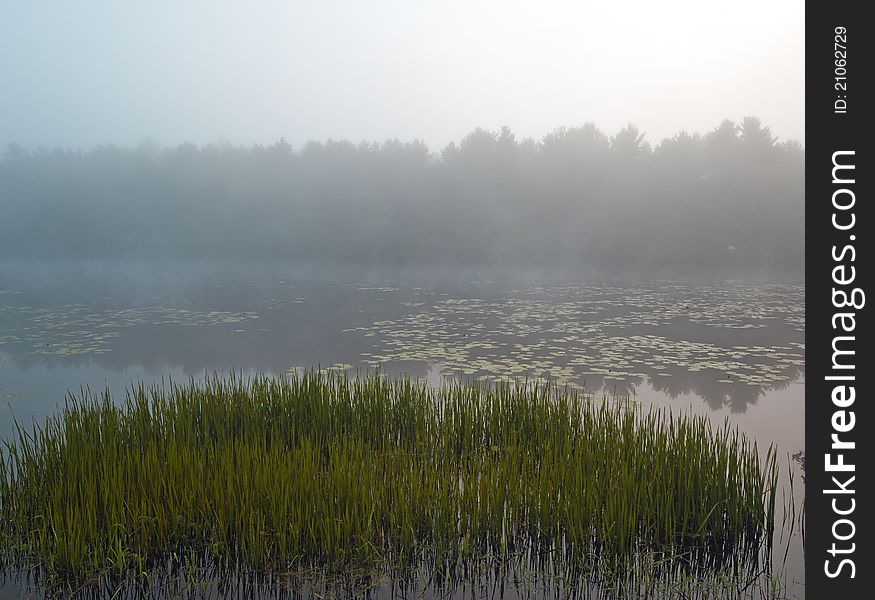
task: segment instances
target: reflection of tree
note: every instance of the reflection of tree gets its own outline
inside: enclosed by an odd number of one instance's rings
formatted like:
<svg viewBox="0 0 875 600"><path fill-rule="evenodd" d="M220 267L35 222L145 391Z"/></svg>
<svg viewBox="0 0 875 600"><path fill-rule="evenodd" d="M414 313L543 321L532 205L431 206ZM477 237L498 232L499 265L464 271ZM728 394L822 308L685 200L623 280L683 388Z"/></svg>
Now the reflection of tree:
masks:
<svg viewBox="0 0 875 600"><path fill-rule="evenodd" d="M742 382L724 383L726 375L719 372L691 372L685 369L678 369L668 373L664 371L652 372L645 381L655 390L671 398L689 395L698 396L713 411L729 408L732 413L745 412L748 407L758 403L769 391L783 389L799 376L799 371L785 375L790 379L765 385L754 385ZM613 396L634 396L644 380L637 377L629 377L621 379L607 379L597 376L589 375L577 381L591 393Z"/></svg>
<svg viewBox="0 0 875 600"><path fill-rule="evenodd" d="M728 374L715 370L692 371L685 367L670 367L658 370L639 365L637 369L648 371L646 378L629 376L623 377L592 375L580 376L574 381L587 391L599 395L604 394L610 396L634 396L645 381L656 391L672 398L688 395L698 396L712 411L727 408L734 413L744 412L771 391L784 389L799 378L803 372L799 367L789 366L776 375L774 380L765 384L753 384L743 381L727 382Z"/></svg>
<svg viewBox="0 0 875 600"><path fill-rule="evenodd" d="M744 412L749 405L755 404L765 393L765 386L742 383L727 384L718 382L726 376L719 373L691 373L687 372L686 376L663 378L651 378L650 382L653 388L673 398L683 394L696 394L713 410L717 410L727 407L733 412Z"/></svg>
<svg viewBox="0 0 875 600"><path fill-rule="evenodd" d="M756 384L718 369L691 370L689 362L679 364L669 359L671 355L662 355L660 359L660 368L651 368L644 364L636 364L635 370L646 372L646 380L654 390L673 398L684 395L697 395L713 410L728 408L733 412L744 412L748 406L755 404L769 391L783 389L799 378L802 373L801 367L794 364L786 364L775 372L770 373L769 381ZM622 328L606 330L613 338L625 335L648 334L663 336L670 340L688 340L707 344L716 349L740 345L753 346L781 346L794 339L801 338L801 333L786 325L771 319L769 326L745 330L704 326L678 317L666 319L662 325L652 327L636 326L631 329ZM587 376L587 387L593 391L603 390L609 391L616 382L611 379L594 378ZM753 366L759 361L769 365L775 365L766 352L754 357L736 359ZM627 383L617 385L617 389L633 390L641 381L632 377Z"/></svg>
<svg viewBox="0 0 875 600"><path fill-rule="evenodd" d="M779 376L785 378L766 385L756 385L744 382L724 383L726 375L720 372L691 372L687 370L679 370L672 372L670 377L652 377L648 380L654 389L673 398L683 395L694 394L700 397L713 411L728 407L734 413L745 412L749 406L756 404L768 391L783 389L799 377L801 371L796 366L787 370Z"/></svg>
<svg viewBox="0 0 875 600"><path fill-rule="evenodd" d="M627 377L620 379L606 379L602 377L592 377L586 381L585 389L597 393L602 393L612 397L630 397L634 396L638 387L643 383L643 379L636 377Z"/></svg>
<svg viewBox="0 0 875 600"><path fill-rule="evenodd" d="M399 317L404 300L419 299L413 289L398 290L390 295L330 284L297 284L293 290L246 291L243 283L219 287L186 287L191 299L182 305L176 295L177 308L228 311L238 314L247 311L258 311L258 319L234 324L191 327L164 326L159 323L124 326L119 337L111 339L111 352L97 356L90 354L71 357L32 355L33 341L0 346L21 369L40 364L69 366L94 363L103 369L118 371L135 365L157 373L168 366L180 366L189 373L207 369L252 368L283 371L290 366L343 363L361 364L362 353L378 351L381 339L343 331ZM642 377L605 372L606 376L587 374L593 366L604 368L604 363L580 366L571 382L599 395L633 396L644 383L670 398L696 394L712 410L728 409L741 413L771 390L782 389L803 374L799 366L789 365L774 373L773 382L756 386L743 381L724 382L730 375L715 369L691 371L688 365L675 364L661 356L658 368L636 363L634 371L646 374ZM658 332L673 339L698 341L720 349L738 345L784 345L802 336L796 329L779 325L747 330L712 327L672 319L657 329L639 325L614 329L605 328L606 339ZM496 331L504 318L477 308L448 315L437 326L441 333L464 337L475 323L481 331ZM507 347L520 343L527 348L539 341L552 348L553 341L544 335L550 324L527 336L511 337ZM11 310L0 314L0 330L12 334L35 323L10 321ZM264 300L284 294L308 299L265 310ZM401 370L418 375L425 375L425 364L406 363L402 365L386 365L393 373ZM550 377L550 368L527 368L523 375ZM95 287L93 298L113 297L114 292ZM68 324L67 329L53 330L63 340L69 329L79 330L82 324ZM519 364L542 358L536 350ZM472 358L488 358L475 348L468 354ZM770 364L767 352L754 359ZM573 300L574 296L558 298L561 304ZM550 315L549 302L541 310ZM404 327L403 335L413 332L410 327ZM490 301L501 301L489 295ZM89 317L101 314L88 312Z"/></svg>

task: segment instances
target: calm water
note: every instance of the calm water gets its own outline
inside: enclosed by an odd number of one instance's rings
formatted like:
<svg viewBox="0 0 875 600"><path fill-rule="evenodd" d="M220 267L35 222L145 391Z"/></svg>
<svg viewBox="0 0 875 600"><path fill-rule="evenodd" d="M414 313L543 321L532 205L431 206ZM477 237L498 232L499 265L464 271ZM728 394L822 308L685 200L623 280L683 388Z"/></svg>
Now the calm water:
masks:
<svg viewBox="0 0 875 600"><path fill-rule="evenodd" d="M800 467L790 456L804 449L804 286L797 284L658 282L639 283L571 282L538 285L481 281L403 282L388 279L321 281L279 273L231 275L133 273L120 268L107 275L49 271L37 274L0 269L0 436L11 436L13 415L20 423L43 418L62 404L67 390L110 388L119 397L130 382L197 377L211 370L282 373L309 366L341 371L376 368L441 382L445 377L542 378L608 395L630 395L645 403L710 414L715 421L727 419L757 440L761 449L776 444L783 459L782 486L793 470L797 506L802 506ZM803 597L801 543L798 536L777 534L774 567L789 597Z"/></svg>

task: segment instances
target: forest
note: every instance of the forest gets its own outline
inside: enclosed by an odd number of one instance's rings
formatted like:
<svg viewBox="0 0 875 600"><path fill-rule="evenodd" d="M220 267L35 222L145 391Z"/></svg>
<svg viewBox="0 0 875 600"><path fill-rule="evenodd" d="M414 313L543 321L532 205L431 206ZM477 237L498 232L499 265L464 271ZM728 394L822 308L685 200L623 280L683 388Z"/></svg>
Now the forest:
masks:
<svg viewBox="0 0 875 600"><path fill-rule="evenodd" d="M705 135L681 132L652 146L632 123L610 136L593 124L557 129L539 139L520 139L506 126L497 131L478 129L435 153L420 141L387 140L383 142L311 141L296 149L283 139L271 145L187 144L163 149L150 139L131 149L108 145L86 150L7 147L0 158L0 258L15 260L215 260L241 263L272 262L330 270L335 267L359 269L515 269L587 274L626 273L635 276L756 276L787 279L803 277L804 149L798 141L780 141L754 116L737 123L727 119Z"/></svg>

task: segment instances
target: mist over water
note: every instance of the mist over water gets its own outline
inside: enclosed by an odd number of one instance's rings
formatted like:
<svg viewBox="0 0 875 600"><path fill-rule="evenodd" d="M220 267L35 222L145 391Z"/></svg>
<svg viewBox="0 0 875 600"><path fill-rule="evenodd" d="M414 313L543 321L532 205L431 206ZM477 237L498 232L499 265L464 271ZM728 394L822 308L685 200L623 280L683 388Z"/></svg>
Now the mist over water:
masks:
<svg viewBox="0 0 875 600"><path fill-rule="evenodd" d="M598 396L630 396L643 406L709 415L716 427L726 420L756 441L762 452L775 443L782 458L781 486L791 470L799 480L800 466L789 458L802 449L803 359L804 355L803 286L797 282L638 281L513 278L435 277L430 273L391 278L372 272L358 278L351 273L314 274L255 263L234 269L217 262L192 264L119 262L41 263L40 269L4 264L0 295L0 431L5 438L15 434L14 418L21 423L39 422L61 409L68 391L109 389L117 402L123 400L126 387L140 382L162 386L217 372L285 374L316 366L337 374L373 371L425 379L434 385L475 378L537 381L581 388ZM775 543L774 574L792 591L801 575L802 558L798 532Z"/></svg>
<svg viewBox="0 0 875 600"><path fill-rule="evenodd" d="M480 129L434 153L421 142L312 142L296 149L282 141L270 146L100 147L88 152L7 147L0 167L0 432L14 436L16 420L38 422L60 410L69 391L109 389L117 401L133 383L165 385L218 372L286 374L313 367L346 374L374 371L425 379L435 385L470 379L550 382L609 397L632 397L643 406L706 414L740 428L764 450L775 443L782 457L781 485L800 475L800 464L789 459L802 449L804 322L802 176L805 152L796 141L779 141L753 116L737 124L726 120L705 135L681 133L652 148L633 124L609 136L593 125L559 129L538 140L518 139L508 127L495 132ZM774 574L792 591L803 567L797 531L780 540ZM801 486L789 494L801 505Z"/></svg>
<svg viewBox="0 0 875 600"><path fill-rule="evenodd" d="M753 116L738 124L726 121L704 135L680 133L652 148L633 124L609 136L592 124L559 129L538 140L518 139L508 127L495 132L480 129L434 153L420 142L351 143L343 141L311 142L296 150L283 141L270 146L181 146L164 150L146 142L134 150L105 146L86 152L8 147L0 165L0 253L5 259L219 261L240 264L273 264L320 273L346 269L357 272L401 270L447 272L500 270L544 277L589 276L652 279L662 277L799 279L802 272L802 172L805 151L794 141L780 142Z"/></svg>
<svg viewBox="0 0 875 600"><path fill-rule="evenodd" d="M162 385L216 373L289 375L312 367L340 375L378 371L443 384L469 380L553 383L607 398L630 397L636 406L707 415L716 428L726 422L754 440L761 455L776 446L783 494L801 507L804 469L804 233L803 10L787 0L700 3L458 2L260 2L250 6L221 0L181 4L157 0L147 6L101 4L0 6L0 80L8 83L0 97L0 441L59 412L70 392L108 389L117 403L131 384ZM800 531L777 531L772 561L738 597L805 597ZM0 596L31 594L27 581L0 577ZM279 592L273 577L253 587L258 597ZM230 594L217 579L203 580L211 595Z"/></svg>

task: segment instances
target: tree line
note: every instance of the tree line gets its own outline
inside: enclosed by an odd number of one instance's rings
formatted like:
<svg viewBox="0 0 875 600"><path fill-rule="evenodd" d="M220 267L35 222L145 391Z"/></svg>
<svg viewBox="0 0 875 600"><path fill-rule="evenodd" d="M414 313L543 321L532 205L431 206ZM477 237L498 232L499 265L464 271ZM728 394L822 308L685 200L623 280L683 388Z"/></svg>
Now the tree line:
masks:
<svg viewBox="0 0 875 600"><path fill-rule="evenodd" d="M705 135L682 132L652 147L633 124L609 136L592 124L558 129L539 139L519 139L507 126L498 131L479 129L433 153L423 142L309 142L296 150L283 140L268 146L190 145L162 149L149 140L130 150L106 145L85 151L8 146L0 159L0 256L9 259L213 259L221 261L276 261L291 265L342 266L366 269L449 267L538 269L585 273L686 274L802 276L804 151L798 141L779 142L759 120L750 116L737 123L727 120Z"/></svg>

